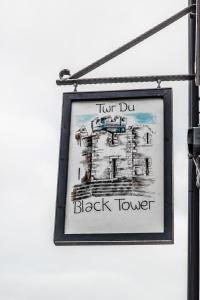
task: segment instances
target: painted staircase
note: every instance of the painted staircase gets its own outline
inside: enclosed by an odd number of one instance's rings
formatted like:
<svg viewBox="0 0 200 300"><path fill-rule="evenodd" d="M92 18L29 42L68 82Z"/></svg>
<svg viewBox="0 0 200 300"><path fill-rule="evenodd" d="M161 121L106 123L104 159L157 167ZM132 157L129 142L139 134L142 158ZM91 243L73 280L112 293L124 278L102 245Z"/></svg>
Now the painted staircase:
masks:
<svg viewBox="0 0 200 300"><path fill-rule="evenodd" d="M137 178L136 177L131 180L124 179L108 180L101 180L95 181L88 183L79 184L74 186L73 191L71 195L73 201L86 199L92 196L94 197L125 196L150 196L150 192L146 191L146 187L153 183L154 181L153 179L149 179Z"/></svg>

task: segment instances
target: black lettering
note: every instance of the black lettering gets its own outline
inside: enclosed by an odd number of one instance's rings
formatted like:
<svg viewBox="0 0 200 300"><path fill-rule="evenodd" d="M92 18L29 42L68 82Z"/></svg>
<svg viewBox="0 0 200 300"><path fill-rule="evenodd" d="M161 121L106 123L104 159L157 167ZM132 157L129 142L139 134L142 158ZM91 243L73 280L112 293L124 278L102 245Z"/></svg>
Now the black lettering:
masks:
<svg viewBox="0 0 200 300"><path fill-rule="evenodd" d="M95 104L98 105L99 105L99 111L101 114L102 110L102 106L106 104L104 103L100 104Z"/></svg>
<svg viewBox="0 0 200 300"><path fill-rule="evenodd" d="M104 207L105 207L110 211L111 211L110 207L106 204L110 202L109 201L105 202L104 201L104 197L102 200L102 209L104 212Z"/></svg>
<svg viewBox="0 0 200 300"><path fill-rule="evenodd" d="M77 214L83 212L82 207L83 204L82 201L78 201L80 200L76 201L78 200L74 201L73 200L74 208L74 214Z"/></svg>
<svg viewBox="0 0 200 300"><path fill-rule="evenodd" d="M116 105L112 105L111 108L112 113L114 109L115 106L116 108Z"/></svg>
<svg viewBox="0 0 200 300"><path fill-rule="evenodd" d="M94 210L97 211L101 211L101 209L97 209L96 206L98 204L100 204L100 202L95 202L94 205Z"/></svg>
<svg viewBox="0 0 200 300"><path fill-rule="evenodd" d="M109 105L108 108L104 107L103 108L103 112L105 113L109 113L111 111L111 107Z"/></svg>
<svg viewBox="0 0 200 300"><path fill-rule="evenodd" d="M151 203L156 202L154 201L149 201L149 211L151 208Z"/></svg>
<svg viewBox="0 0 200 300"><path fill-rule="evenodd" d="M123 202L122 205L122 209L125 210L129 210L130 206L130 202ZM127 207L124 206L128 205L127 206Z"/></svg>
<svg viewBox="0 0 200 300"><path fill-rule="evenodd" d="M130 111L134 111L134 105L128 105L128 110Z"/></svg>
<svg viewBox="0 0 200 300"><path fill-rule="evenodd" d="M134 210L140 210L140 203L138 200L138 207L137 204L133 205L131 201L130 205L131 209Z"/></svg>
<svg viewBox="0 0 200 300"><path fill-rule="evenodd" d="M122 103L119 103L120 108L120 112L125 112L127 109L127 104L124 102L120 102Z"/></svg>
<svg viewBox="0 0 200 300"><path fill-rule="evenodd" d="M148 206L147 208L148 202L149 201L142 201L140 205L141 207L141 209L146 210L150 209L149 208Z"/></svg>
<svg viewBox="0 0 200 300"><path fill-rule="evenodd" d="M93 206L94 205L90 202L87 202L86 205L85 211L88 212L90 212L92 210Z"/></svg>
<svg viewBox="0 0 200 300"><path fill-rule="evenodd" d="M126 199L122 199L118 198L120 199L115 199L113 200L119 201L119 211L121 211L121 201L124 201Z"/></svg>

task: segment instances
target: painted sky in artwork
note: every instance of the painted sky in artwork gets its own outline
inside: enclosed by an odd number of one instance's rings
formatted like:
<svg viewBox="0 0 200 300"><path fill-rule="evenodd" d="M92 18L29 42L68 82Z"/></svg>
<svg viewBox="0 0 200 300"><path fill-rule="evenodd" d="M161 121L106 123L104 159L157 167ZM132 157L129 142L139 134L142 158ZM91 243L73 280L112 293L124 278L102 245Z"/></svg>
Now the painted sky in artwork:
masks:
<svg viewBox="0 0 200 300"><path fill-rule="evenodd" d="M132 113L128 113L122 114L128 117L131 117L134 123L139 124L155 124L156 122L156 118L155 114L147 112L134 112ZM76 125L79 126L80 126L88 122L93 120L96 116L97 118L97 114L85 114L81 115L76 115Z"/></svg>

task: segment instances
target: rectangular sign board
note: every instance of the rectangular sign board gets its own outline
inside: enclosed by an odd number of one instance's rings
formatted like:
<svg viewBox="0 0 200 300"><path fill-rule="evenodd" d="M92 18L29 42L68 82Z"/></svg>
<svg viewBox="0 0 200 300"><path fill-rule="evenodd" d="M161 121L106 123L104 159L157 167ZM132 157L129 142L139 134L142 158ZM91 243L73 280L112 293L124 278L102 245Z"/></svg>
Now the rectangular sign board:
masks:
<svg viewBox="0 0 200 300"><path fill-rule="evenodd" d="M65 93L63 97L63 105L58 182L54 241L56 245L85 244L150 244L173 243L173 209L172 176L172 89L150 89L148 90L110 91L100 92L83 92Z"/></svg>

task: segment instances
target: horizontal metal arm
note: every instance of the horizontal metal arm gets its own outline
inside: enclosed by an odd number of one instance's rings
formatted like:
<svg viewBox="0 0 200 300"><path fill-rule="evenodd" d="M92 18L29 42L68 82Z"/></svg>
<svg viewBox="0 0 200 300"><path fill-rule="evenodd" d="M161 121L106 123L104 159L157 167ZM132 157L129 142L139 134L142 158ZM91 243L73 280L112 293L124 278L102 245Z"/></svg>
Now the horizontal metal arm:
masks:
<svg viewBox="0 0 200 300"><path fill-rule="evenodd" d="M92 71L107 62L126 51L131 48L135 46L158 32L176 21L186 15L193 11L196 7L196 5L191 5L182 10L171 17L152 28L141 35L139 36L117 49L103 57L86 67L69 77L69 79L74 79L79 78L84 75Z"/></svg>
<svg viewBox="0 0 200 300"><path fill-rule="evenodd" d="M121 83L142 82L152 82L156 81L157 82L162 81L160 82L167 81L180 81L193 80L195 77L195 75L191 74L187 75L166 75L146 76L118 77L98 78L90 78L76 79L58 80L56 81L57 85L77 85L96 84L117 83Z"/></svg>

